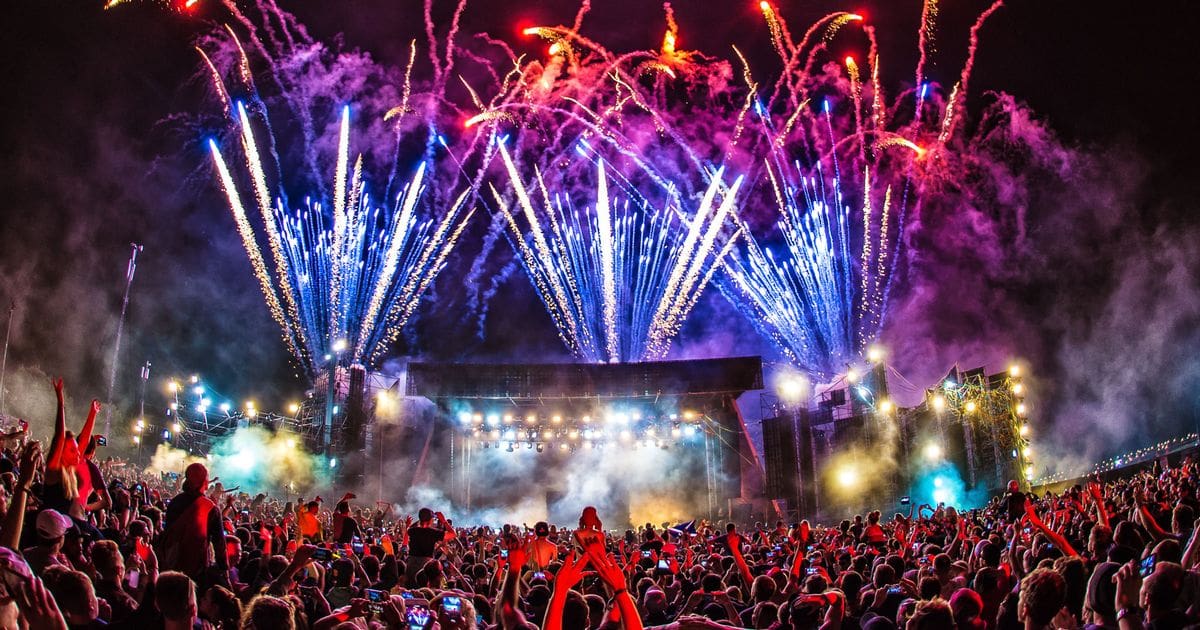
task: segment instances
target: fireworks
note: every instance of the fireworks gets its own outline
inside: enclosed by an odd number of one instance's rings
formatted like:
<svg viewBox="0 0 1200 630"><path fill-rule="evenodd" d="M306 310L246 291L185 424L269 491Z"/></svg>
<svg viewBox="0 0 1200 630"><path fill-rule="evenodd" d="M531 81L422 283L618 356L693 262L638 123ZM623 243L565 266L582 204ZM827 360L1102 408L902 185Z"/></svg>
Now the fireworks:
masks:
<svg viewBox="0 0 1200 630"><path fill-rule="evenodd" d="M920 199L920 176L928 150L917 143L935 138L937 148L949 141L958 94L957 85L946 102L941 124L931 130L922 125L920 113L926 99L927 85L916 91L917 114L911 123L889 130L887 112L897 110L886 102L878 81L878 63L873 29L863 28L871 43L869 84L863 85L860 68L853 56L845 58L846 80L832 82L824 73L809 73L822 46L804 49L818 27L811 27L799 45L792 46L784 20L765 4L763 9L776 50L786 67L774 95L755 111L768 150L764 162L786 254L779 256L751 236L727 262L728 283L721 288L789 360L817 377L829 378L859 359L883 327L908 211ZM919 39L922 63L932 41L937 2L926 0ZM833 13L819 21L829 33L853 20ZM814 87L837 91L814 108L807 99ZM999 7L996 2L972 28L972 58L981 22ZM967 82L972 61L968 59L960 84Z"/></svg>
<svg viewBox="0 0 1200 630"><path fill-rule="evenodd" d="M618 203L610 196L606 164L598 159L594 212L575 210L568 194L550 194L539 171L535 176L540 194L540 209L535 207L522 175L503 143L499 149L519 207L511 210L497 190L493 195L505 218L518 256L552 318L564 343L576 356L589 361L633 361L660 358L666 355L672 340L737 237L723 239L726 245L718 246L723 229L730 225L740 177L717 198L724 185L719 170L688 225L683 222L679 208L654 209L646 201ZM523 231L517 216L522 216L529 231Z"/></svg>

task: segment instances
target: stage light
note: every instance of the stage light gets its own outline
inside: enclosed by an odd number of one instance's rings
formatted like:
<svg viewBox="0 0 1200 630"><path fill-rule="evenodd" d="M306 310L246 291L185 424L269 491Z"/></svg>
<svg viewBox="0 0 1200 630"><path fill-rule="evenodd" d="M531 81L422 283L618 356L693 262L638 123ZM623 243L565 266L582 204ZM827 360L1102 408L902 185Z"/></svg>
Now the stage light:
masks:
<svg viewBox="0 0 1200 630"><path fill-rule="evenodd" d="M628 424L630 420L628 414L624 413L618 413L617 416L617 421L622 424Z"/></svg>
<svg viewBox="0 0 1200 630"><path fill-rule="evenodd" d="M943 451L939 444L931 442L926 445L923 451L925 458L930 461L936 461L942 459Z"/></svg>
<svg viewBox="0 0 1200 630"><path fill-rule="evenodd" d="M472 417L469 412L460 412L458 415L459 422L465 425L471 423Z"/></svg>
<svg viewBox="0 0 1200 630"><path fill-rule="evenodd" d="M347 349L347 341L344 339L338 339L333 344L332 348L335 353L340 353Z"/></svg>
<svg viewBox="0 0 1200 630"><path fill-rule="evenodd" d="M493 429L490 434L493 440L494 439L499 439L501 434L499 429Z"/></svg>
<svg viewBox="0 0 1200 630"><path fill-rule="evenodd" d="M193 393L198 396L202 395L204 393L205 389L203 385L196 385L193 389Z"/></svg>
<svg viewBox="0 0 1200 630"><path fill-rule="evenodd" d="M581 418L582 422L586 424L591 422L591 417L587 415L585 415Z"/></svg>
<svg viewBox="0 0 1200 630"><path fill-rule="evenodd" d="M170 403L169 408L173 411L177 411L178 409L178 404L174 402Z"/></svg>
<svg viewBox="0 0 1200 630"><path fill-rule="evenodd" d="M865 386L860 386L855 388L856 392L862 400L867 400L871 397L871 393L869 389Z"/></svg>
<svg viewBox="0 0 1200 630"><path fill-rule="evenodd" d="M489 414L487 417L487 423L490 427L499 424L500 420L499 416L495 414ZM511 416L506 416L506 424L511 423Z"/></svg>
<svg viewBox="0 0 1200 630"><path fill-rule="evenodd" d="M951 379L947 379L943 384L943 388L947 390L951 390L956 389L957 383Z"/></svg>
<svg viewBox="0 0 1200 630"><path fill-rule="evenodd" d="M685 419L689 419L689 420L693 418L695 414L691 411L684 411L683 416Z"/></svg>
<svg viewBox="0 0 1200 630"><path fill-rule="evenodd" d="M889 399L885 399L879 402L879 411L885 415L889 414L893 411L894 407L893 403Z"/></svg>
<svg viewBox="0 0 1200 630"><path fill-rule="evenodd" d="M254 419L257 415L257 410L253 408L246 409L245 415L249 418ZM337 412L335 407L334 413Z"/></svg>
<svg viewBox="0 0 1200 630"><path fill-rule="evenodd" d="M933 499L935 504L950 504L954 502L954 494L950 489L945 487L945 480L940 476L934 478L934 484L935 488L932 494Z"/></svg>
<svg viewBox="0 0 1200 630"><path fill-rule="evenodd" d="M1022 395L1023 391L1023 385L1020 383L1014 383L1012 386L1012 391L1014 395Z"/></svg>
<svg viewBox="0 0 1200 630"><path fill-rule="evenodd" d="M882 347L878 345L873 345L867 349L867 360L872 363L879 363L884 357L884 351ZM848 60L852 60L852 58L847 58Z"/></svg>
<svg viewBox="0 0 1200 630"><path fill-rule="evenodd" d="M195 384L199 382L199 376L197 375L191 375L189 381L190 379L190 383Z"/></svg>
<svg viewBox="0 0 1200 630"><path fill-rule="evenodd" d="M1008 371L1010 376L1011 377L1015 378L1020 376L1021 372L1020 365L1014 364L1010 366Z"/></svg>
<svg viewBox="0 0 1200 630"><path fill-rule="evenodd" d="M859 376L857 371L851 367L846 373L845 377L848 383L855 383L858 379Z"/></svg>
<svg viewBox="0 0 1200 630"><path fill-rule="evenodd" d="M858 484L859 478L857 470L850 466L845 466L836 471L836 479L839 485L845 488L850 488Z"/></svg>
<svg viewBox="0 0 1200 630"><path fill-rule="evenodd" d="M162 438L165 442L166 441L170 440L170 431L166 429L164 429L162 433Z"/></svg>
<svg viewBox="0 0 1200 630"><path fill-rule="evenodd" d="M534 424L536 421L536 416L532 415L527 415L525 419L526 423L529 424Z"/></svg>
<svg viewBox="0 0 1200 630"><path fill-rule="evenodd" d="M179 384L173 380L168 383L168 391L173 394L178 392L179 388Z"/></svg>
<svg viewBox="0 0 1200 630"><path fill-rule="evenodd" d="M1031 447L1027 446L1023 449L1023 456L1026 458L1030 458L1032 455L1032 451Z"/></svg>
<svg viewBox="0 0 1200 630"><path fill-rule="evenodd" d="M680 428L678 427L673 427L671 431L671 435L676 438L680 437L682 432Z"/></svg>
<svg viewBox="0 0 1200 630"><path fill-rule="evenodd" d="M631 435L630 431L628 430L623 430L621 431L620 431L619 435L621 439L626 441L630 439Z"/></svg>
<svg viewBox="0 0 1200 630"><path fill-rule="evenodd" d="M684 428L684 432L686 436L690 437L695 435L697 430L695 426L689 425Z"/></svg>
<svg viewBox="0 0 1200 630"><path fill-rule="evenodd" d="M943 411L946 405L946 400L944 396L938 394L933 397L931 401L933 409L937 412Z"/></svg>
<svg viewBox="0 0 1200 630"><path fill-rule="evenodd" d="M807 390L807 382L802 376L796 375L790 375L780 380L778 388L778 393L785 401L793 403L802 400Z"/></svg>
<svg viewBox="0 0 1200 630"><path fill-rule="evenodd" d="M562 417L558 415L556 415L551 418L552 423L556 424L560 424L562 421Z"/></svg>
<svg viewBox="0 0 1200 630"><path fill-rule="evenodd" d="M328 362L329 361L332 359L332 355L328 353L325 353L323 359Z"/></svg>
<svg viewBox="0 0 1200 630"><path fill-rule="evenodd" d="M1019 429L1019 434L1022 436L1026 436L1030 433L1030 428L1027 423L1023 423Z"/></svg>
<svg viewBox="0 0 1200 630"><path fill-rule="evenodd" d="M564 451L568 450L569 446L567 443L563 442L559 445L560 450Z"/></svg>
<svg viewBox="0 0 1200 630"><path fill-rule="evenodd" d="M207 406L202 404L201 404L196 409L198 413L202 414L206 414L207 410Z"/></svg>
<svg viewBox="0 0 1200 630"><path fill-rule="evenodd" d="M584 448L589 450L593 448L593 443L590 441L585 441L584 444Z"/></svg>
<svg viewBox="0 0 1200 630"><path fill-rule="evenodd" d="M337 464L337 459L332 457L329 461L329 468L334 469L332 468L336 468Z"/></svg>
<svg viewBox="0 0 1200 630"><path fill-rule="evenodd" d="M673 420L677 420L678 416L677 414L673 413L669 415L670 420L675 421Z"/></svg>
<svg viewBox="0 0 1200 630"><path fill-rule="evenodd" d="M510 440L515 440L516 436L516 434L515 430L509 429L511 430L506 431L504 435L505 435L505 439Z"/></svg>
<svg viewBox="0 0 1200 630"><path fill-rule="evenodd" d="M544 439L549 439L553 437L553 432L549 430L547 430L542 433Z"/></svg>
<svg viewBox="0 0 1200 630"><path fill-rule="evenodd" d="M579 434L578 430L573 429L568 432L568 438L572 440L578 439L579 435Z"/></svg>
<svg viewBox="0 0 1200 630"><path fill-rule="evenodd" d="M135 435L133 438L133 443L136 444L140 444L140 436Z"/></svg>
<svg viewBox="0 0 1200 630"><path fill-rule="evenodd" d="M211 405L211 400L205 397L206 398L201 398L199 405L202 407L207 407Z"/></svg>
<svg viewBox="0 0 1200 630"><path fill-rule="evenodd" d="M593 437L593 433L592 429L588 428L583 431L583 436L588 439L592 438Z"/></svg>
<svg viewBox="0 0 1200 630"><path fill-rule="evenodd" d="M641 421L642 417L640 413L641 412L634 412L632 415L632 420L636 422L637 422Z"/></svg>
<svg viewBox="0 0 1200 630"><path fill-rule="evenodd" d="M1031 464L1026 467L1025 471L1025 475L1028 481L1034 479L1034 468L1032 464Z"/></svg>
<svg viewBox="0 0 1200 630"><path fill-rule="evenodd" d="M181 425L179 422L175 422L172 427L172 430L177 433L181 431L182 429Z"/></svg>
<svg viewBox="0 0 1200 630"><path fill-rule="evenodd" d="M964 408L967 413L974 413L977 409L977 404L973 401L967 401Z"/></svg>
<svg viewBox="0 0 1200 630"><path fill-rule="evenodd" d="M295 448L297 443L295 439L293 438L289 438L286 440L286 444L289 449L293 449Z"/></svg>
<svg viewBox="0 0 1200 630"><path fill-rule="evenodd" d="M297 414L301 406L297 403L293 402L288 405L288 412L293 415ZM222 405L223 409L221 410L226 411L227 405Z"/></svg>
<svg viewBox="0 0 1200 630"><path fill-rule="evenodd" d="M1011 457L1015 460L1018 456L1018 452L1017 449L1012 449L1011 453Z"/></svg>

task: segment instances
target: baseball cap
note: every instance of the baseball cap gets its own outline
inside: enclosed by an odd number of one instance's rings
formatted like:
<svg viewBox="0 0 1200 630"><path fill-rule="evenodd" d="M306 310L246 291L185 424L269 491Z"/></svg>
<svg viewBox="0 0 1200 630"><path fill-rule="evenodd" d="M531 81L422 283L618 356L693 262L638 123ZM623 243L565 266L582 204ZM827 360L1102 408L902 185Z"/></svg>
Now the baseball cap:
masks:
<svg viewBox="0 0 1200 630"><path fill-rule="evenodd" d="M68 517L53 509L47 509L38 514L36 521L36 530L41 537L48 540L52 540L58 538L63 537L70 528L74 526L74 522Z"/></svg>

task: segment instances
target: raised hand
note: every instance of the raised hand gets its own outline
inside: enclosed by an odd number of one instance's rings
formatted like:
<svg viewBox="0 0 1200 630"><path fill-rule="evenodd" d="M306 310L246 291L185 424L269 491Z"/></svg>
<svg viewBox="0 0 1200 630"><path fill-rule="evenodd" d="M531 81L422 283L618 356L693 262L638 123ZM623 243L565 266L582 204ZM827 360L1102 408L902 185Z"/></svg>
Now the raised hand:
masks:
<svg viewBox="0 0 1200 630"><path fill-rule="evenodd" d="M607 553L601 543L591 543L585 550L592 566L603 581L615 592L626 590L626 578L624 572L611 555Z"/></svg>
<svg viewBox="0 0 1200 630"><path fill-rule="evenodd" d="M30 581L21 583L12 593L18 604L17 608L29 627L34 628L52 630L67 630L67 624L52 594L48 591L39 577L34 576Z"/></svg>
<svg viewBox="0 0 1200 630"><path fill-rule="evenodd" d="M559 571L555 576L555 590L565 592L578 584L582 579L584 570L588 564L588 556L575 553L570 553L565 558Z"/></svg>

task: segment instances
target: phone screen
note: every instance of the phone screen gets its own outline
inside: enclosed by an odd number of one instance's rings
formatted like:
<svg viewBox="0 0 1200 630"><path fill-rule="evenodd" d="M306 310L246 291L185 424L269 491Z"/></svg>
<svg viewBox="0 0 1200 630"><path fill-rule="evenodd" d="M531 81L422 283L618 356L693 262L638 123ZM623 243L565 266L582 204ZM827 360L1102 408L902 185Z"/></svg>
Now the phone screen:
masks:
<svg viewBox="0 0 1200 630"><path fill-rule="evenodd" d="M426 606L414 604L406 607L406 623L408 623L410 630L423 630L431 617L431 612Z"/></svg>
<svg viewBox="0 0 1200 630"><path fill-rule="evenodd" d="M660 559L655 567L659 571L670 571L670 567L669 563L667 559Z"/></svg>
<svg viewBox="0 0 1200 630"><path fill-rule="evenodd" d="M385 594L383 591L374 589L365 589L366 594L369 601L371 610L377 613L382 613L382 604L385 598Z"/></svg>
<svg viewBox="0 0 1200 630"><path fill-rule="evenodd" d="M449 616L457 618L461 613L461 599L457 596L445 595L442 599L442 604L444 612Z"/></svg>
<svg viewBox="0 0 1200 630"><path fill-rule="evenodd" d="M643 551L642 550L641 556L642 554L642 558L650 558L652 554L651 555L651 551L647 550Z"/></svg>
<svg viewBox="0 0 1200 630"><path fill-rule="evenodd" d="M1156 561L1156 554L1152 554L1141 561L1139 570L1141 577L1147 577L1154 572Z"/></svg>
<svg viewBox="0 0 1200 630"><path fill-rule="evenodd" d="M318 561L325 562L329 561L331 557L331 553L329 549L325 548L317 548L313 553L313 558Z"/></svg>
<svg viewBox="0 0 1200 630"><path fill-rule="evenodd" d="M506 548L502 548L500 552L500 557L507 559L509 555L509 550Z"/></svg>

